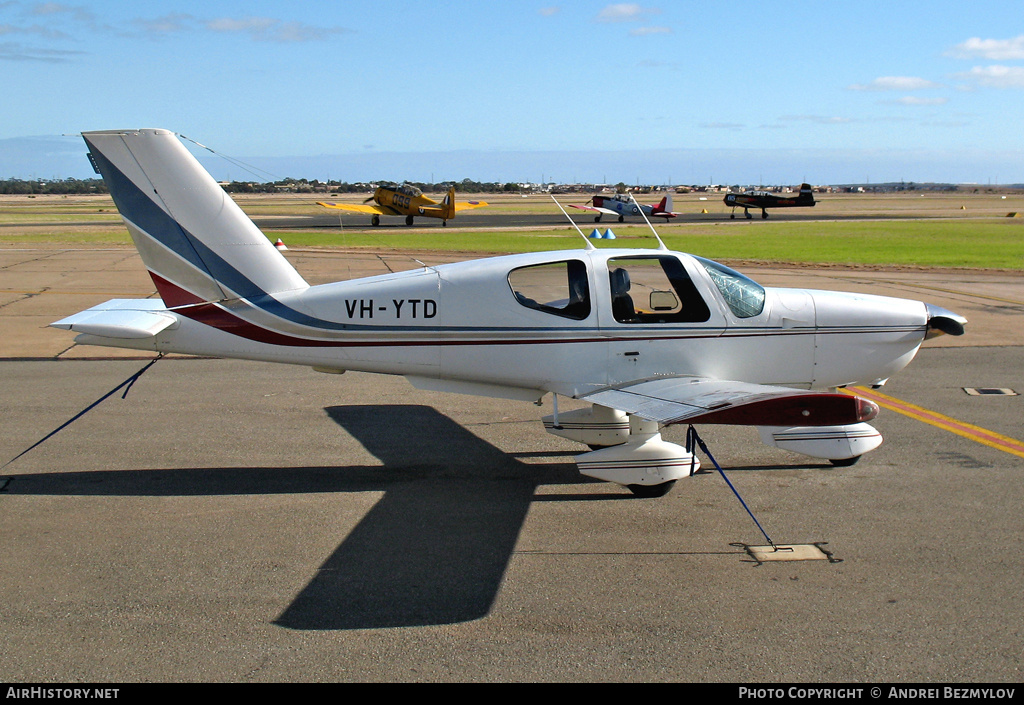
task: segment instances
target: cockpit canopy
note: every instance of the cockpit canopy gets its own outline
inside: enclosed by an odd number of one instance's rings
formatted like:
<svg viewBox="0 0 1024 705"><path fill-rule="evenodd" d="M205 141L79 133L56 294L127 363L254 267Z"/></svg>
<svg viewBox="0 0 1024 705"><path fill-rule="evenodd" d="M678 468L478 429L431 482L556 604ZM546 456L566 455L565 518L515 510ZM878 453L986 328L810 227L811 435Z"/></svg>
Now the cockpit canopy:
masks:
<svg viewBox="0 0 1024 705"><path fill-rule="evenodd" d="M380 187L386 188L411 197L417 197L422 195L422 190L407 183L397 184L391 182L386 183L382 183Z"/></svg>
<svg viewBox="0 0 1024 705"><path fill-rule="evenodd" d="M614 320L625 324L703 322L710 320L711 314L708 304L687 272L680 255L663 253L642 254L624 254L608 257L607 266L609 306ZM508 275L508 284L517 301L523 306L573 320L584 320L590 316L593 307L587 262L572 257L560 260L541 262L513 268ZM694 256L693 260L703 268L733 315L740 319L758 316L765 307L765 289L746 276L714 261Z"/></svg>

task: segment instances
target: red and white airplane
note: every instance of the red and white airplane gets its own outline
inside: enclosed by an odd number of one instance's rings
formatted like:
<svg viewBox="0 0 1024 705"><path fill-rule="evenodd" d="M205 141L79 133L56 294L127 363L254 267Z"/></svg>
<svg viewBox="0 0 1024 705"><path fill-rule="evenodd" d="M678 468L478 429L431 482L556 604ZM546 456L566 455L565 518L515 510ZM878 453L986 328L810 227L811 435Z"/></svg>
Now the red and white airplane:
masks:
<svg viewBox="0 0 1024 705"><path fill-rule="evenodd" d="M661 439L660 427L670 424L736 424L756 426L767 444L847 465L882 443L879 433L867 423L879 410L872 402L836 389L855 384L880 385L910 362L925 339L941 333L963 334L964 318L917 301L846 293L765 287L717 262L665 249L596 249L584 236L582 249L496 257L310 286L169 130L141 129L82 133L161 298L109 301L51 324L78 333L77 343L305 365L321 372L359 371L403 375L416 387L536 402L553 394L555 412L544 420L547 431L596 448L575 457L581 473L628 487L639 496L660 496L699 464L687 449ZM590 404L558 415L558 395Z"/></svg>
<svg viewBox="0 0 1024 705"><path fill-rule="evenodd" d="M610 196L593 196L590 205L570 205L570 207L597 213L593 221L600 222L603 215L617 216L618 222L623 222L625 215L645 215L649 218L658 217L667 219L676 217L680 214L673 211L673 202L671 194L665 195L658 204L646 205L639 204L630 194L617 194Z"/></svg>

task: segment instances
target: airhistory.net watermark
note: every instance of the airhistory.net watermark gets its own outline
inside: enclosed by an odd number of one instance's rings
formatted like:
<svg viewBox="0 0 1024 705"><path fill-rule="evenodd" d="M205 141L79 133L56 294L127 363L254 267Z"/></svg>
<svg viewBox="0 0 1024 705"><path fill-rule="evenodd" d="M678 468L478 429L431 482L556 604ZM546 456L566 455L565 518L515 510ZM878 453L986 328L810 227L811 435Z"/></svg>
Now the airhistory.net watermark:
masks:
<svg viewBox="0 0 1024 705"><path fill-rule="evenodd" d="M117 699L120 688L74 688L52 687L16 687L12 686L5 689L5 698L10 699Z"/></svg>

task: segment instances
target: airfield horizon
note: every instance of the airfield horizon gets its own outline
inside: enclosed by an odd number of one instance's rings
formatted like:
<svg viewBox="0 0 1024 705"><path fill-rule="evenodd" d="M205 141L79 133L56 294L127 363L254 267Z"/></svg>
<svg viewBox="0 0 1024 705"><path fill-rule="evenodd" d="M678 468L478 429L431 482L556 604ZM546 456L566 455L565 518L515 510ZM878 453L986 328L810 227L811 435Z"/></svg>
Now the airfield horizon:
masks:
<svg viewBox="0 0 1024 705"><path fill-rule="evenodd" d="M720 193L673 194L678 218L653 224L668 247L730 262L781 263L800 265L1024 270L1024 194L979 186L976 192L833 193L820 195L816 207L770 211L769 220L733 218ZM389 251L398 250L492 254L579 248L581 237L546 194L474 194L461 197L486 200L490 205L469 218L462 214L443 227L436 219L420 218L409 228L398 218L384 218L382 227L371 227L367 216L335 214L315 204L325 194L232 194L233 198L273 242L280 238L290 247ZM131 247L131 240L109 195L0 195L0 247L55 245ZM620 224L608 216L596 223L591 215L570 213L576 226L587 235L611 229L616 238L591 240L597 247L654 247L656 243L643 219L632 218ZM563 205L586 202L588 194L559 194L554 197ZM637 196L641 203L659 200L664 191ZM336 200L361 201L361 194L339 194Z"/></svg>

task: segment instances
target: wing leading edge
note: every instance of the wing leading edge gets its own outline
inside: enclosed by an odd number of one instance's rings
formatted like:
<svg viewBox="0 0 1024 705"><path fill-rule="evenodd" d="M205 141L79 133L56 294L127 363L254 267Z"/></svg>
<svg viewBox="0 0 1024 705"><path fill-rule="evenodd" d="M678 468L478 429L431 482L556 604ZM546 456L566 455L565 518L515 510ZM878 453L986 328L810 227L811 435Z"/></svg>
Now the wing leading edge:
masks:
<svg viewBox="0 0 1024 705"><path fill-rule="evenodd" d="M598 207L590 206L569 204L570 207L578 209L585 210L593 212L599 212L603 214L614 215L618 215L617 212L610 209Z"/></svg>
<svg viewBox="0 0 1024 705"><path fill-rule="evenodd" d="M842 392L816 392L783 387L695 377L670 377L643 381L603 389L581 396L583 400L603 406L620 410L665 425L684 423L731 424L762 426L834 426L854 424L870 420L878 414L878 407L871 401Z"/></svg>
<svg viewBox="0 0 1024 705"><path fill-rule="evenodd" d="M396 214L397 211L383 209L381 206L372 206L356 204L349 204L325 202L317 202L318 205L328 208L336 209L350 212L387 215Z"/></svg>

